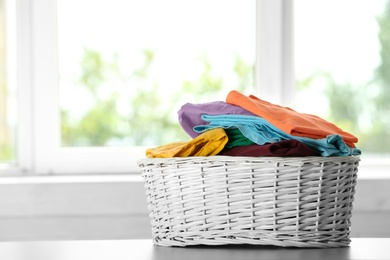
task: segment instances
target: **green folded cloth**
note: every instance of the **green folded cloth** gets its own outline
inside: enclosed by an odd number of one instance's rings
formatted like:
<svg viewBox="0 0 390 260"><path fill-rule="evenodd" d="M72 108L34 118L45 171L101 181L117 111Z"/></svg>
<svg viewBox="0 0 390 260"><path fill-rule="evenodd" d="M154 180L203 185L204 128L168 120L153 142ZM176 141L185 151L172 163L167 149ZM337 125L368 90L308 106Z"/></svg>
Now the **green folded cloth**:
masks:
<svg viewBox="0 0 390 260"><path fill-rule="evenodd" d="M228 137L228 141L225 147L225 149L227 148L231 149L230 148L241 146L246 146L254 144L250 139L246 138L238 128L227 128L229 129L225 129L225 131Z"/></svg>

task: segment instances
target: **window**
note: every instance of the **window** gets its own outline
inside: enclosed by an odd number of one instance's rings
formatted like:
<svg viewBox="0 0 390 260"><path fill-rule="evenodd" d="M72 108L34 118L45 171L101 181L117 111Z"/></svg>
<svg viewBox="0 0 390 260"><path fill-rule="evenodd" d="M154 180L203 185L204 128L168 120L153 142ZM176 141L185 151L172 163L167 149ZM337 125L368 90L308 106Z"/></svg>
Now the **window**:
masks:
<svg viewBox="0 0 390 260"><path fill-rule="evenodd" d="M360 137L359 146L367 153L390 153L390 140L389 136L390 126L386 115L390 110L388 103L389 98L387 89L390 83L387 78L387 72L384 67L390 54L385 46L389 44L384 37L390 33L390 19L385 11L386 1L360 1L359 3L348 1L337 3L338 9L333 8L335 3L320 1L296 1L295 6L295 65L297 80L297 104L307 111L311 110L341 126L345 130L353 132ZM332 19L326 19L330 13L332 13ZM353 12L348 12L353 4ZM308 100L308 96L314 97ZM344 18L348 14L348 19Z"/></svg>
<svg viewBox="0 0 390 260"><path fill-rule="evenodd" d="M36 173L49 174L130 173L139 171L135 161L144 157L146 147L185 138L176 120L176 111L185 101L199 102L224 99L227 91L233 88L244 90L248 87L254 89L253 75L255 58L256 16L255 0L243 4L239 1L196 1L184 4L180 1L171 1L167 4L160 1L122 1L108 2L43 0L39 1L20 1L18 10L19 40L21 44L18 55L23 62L19 70L24 76L19 79L20 91L31 101L23 106L21 115L31 119L23 122L24 141L29 144L21 167ZM167 130L162 136L160 132L162 122ZM101 112L107 108L111 109L111 113ZM150 132L142 139L144 132ZM111 16L110 20L101 18ZM138 106L142 111L133 109Z"/></svg>
<svg viewBox="0 0 390 260"><path fill-rule="evenodd" d="M0 167L5 167L5 165L14 165L16 157L16 117L17 113L16 106L15 61L15 54L14 29L15 25L14 8L12 1L1 0L0 3Z"/></svg>
<svg viewBox="0 0 390 260"><path fill-rule="evenodd" d="M365 174L364 167L370 161L378 167L382 167L383 175L389 170L389 165L383 166L390 155L390 123L388 119L390 110L389 80L387 64L390 56L389 44L390 26L389 12L390 2L385 0L381 1L311 1L301 0L294 3L295 70L297 83L296 94L296 109L310 113L314 113L331 121L346 131L353 133L359 138L358 146L362 151L362 174Z"/></svg>
<svg viewBox="0 0 390 260"><path fill-rule="evenodd" d="M243 91L253 91L253 70L255 55L255 1L239 1L207 0L184 2L179 0L115 1L97 1L88 0L78 1L58 0L57 9L58 19L58 50L59 92L61 115L61 143L63 147L116 146L155 146L174 141L190 139L179 126L176 113L185 102L203 102L224 99L227 91L234 88Z"/></svg>
<svg viewBox="0 0 390 260"><path fill-rule="evenodd" d="M335 66L318 67L314 76L321 75L314 80L312 71L304 72L302 64L312 64L311 68L317 68L315 53L308 56L302 50L310 40L302 40L300 35L314 34L308 25L319 19L307 16L316 9L308 2L276 1L267 0L239 1L196 1L192 3L170 0L169 4L158 1L119 1L101 2L53 0L25 1L19 0L17 4L18 58L18 129L17 156L18 166L28 172L51 174L127 173L138 171L136 161L144 156L144 151L148 147L179 139L186 138L176 122L176 111L185 101L199 102L223 99L228 91L233 88L249 93L256 93L264 99L280 104L292 106L298 110L305 110L303 97L310 93L310 99L321 105L316 107L311 106L308 112L327 117L332 99L322 99L324 82L327 69ZM367 109L357 124L367 127L364 123L370 115ZM145 138L133 137L142 132L150 132ZM294 65L299 86L294 88ZM163 122L165 137L158 133L161 128ZM100 19L111 14L115 14L112 19ZM322 35L335 31L322 29ZM338 116L340 112L332 111L331 116ZM339 121L343 128L349 122ZM103 113L107 108L111 109L112 113ZM340 42L335 49L343 46L344 42ZM141 111L148 111L146 116ZM295 91L297 96L294 104Z"/></svg>

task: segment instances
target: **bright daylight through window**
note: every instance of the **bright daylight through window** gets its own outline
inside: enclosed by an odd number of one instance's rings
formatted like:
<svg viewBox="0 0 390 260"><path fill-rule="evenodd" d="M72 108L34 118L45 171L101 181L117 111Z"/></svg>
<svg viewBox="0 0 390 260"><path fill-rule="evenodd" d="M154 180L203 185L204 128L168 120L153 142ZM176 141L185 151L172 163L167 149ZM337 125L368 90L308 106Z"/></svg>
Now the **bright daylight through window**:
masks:
<svg viewBox="0 0 390 260"><path fill-rule="evenodd" d="M145 156L145 148L177 141L190 140L178 123L177 111L187 102L199 103L225 99L228 92L234 89L268 100L274 98L298 111L317 115L330 121L358 137L357 147L362 150L362 166L371 159L377 160L371 166L383 168L382 172L388 176L389 163L382 157L390 156L390 82L388 70L390 58L390 0L366 1L307 0L289 1L232 0L194 1L167 0L123 1L62 0L18 1L18 9L11 5L14 1L0 0L0 166L13 164L30 173L49 174L98 174L135 172L139 170L136 161ZM360 167L359 172L364 174L364 167Z"/></svg>
<svg viewBox="0 0 390 260"><path fill-rule="evenodd" d="M362 158L383 156L390 155L390 80L389 73L390 51L390 1L344 1L300 0L294 2L295 54L295 68L297 84L296 103L298 109L321 116L359 137L358 147L363 151Z"/></svg>
<svg viewBox="0 0 390 260"><path fill-rule="evenodd" d="M16 99L15 76L15 45L13 32L15 32L14 27L15 25L12 6L12 1L0 0L0 169L2 164L14 164L16 159Z"/></svg>
<svg viewBox="0 0 390 260"><path fill-rule="evenodd" d="M185 102L204 102L218 99L223 100L228 91L235 89L250 93L254 91L253 75L255 58L256 10L255 1L222 1L184 1L176 0L160 1L156 0L138 1L94 1L90 0L80 1L58 0L58 15L59 73L62 145L67 147L94 146L148 146L190 139L179 126L176 113Z"/></svg>

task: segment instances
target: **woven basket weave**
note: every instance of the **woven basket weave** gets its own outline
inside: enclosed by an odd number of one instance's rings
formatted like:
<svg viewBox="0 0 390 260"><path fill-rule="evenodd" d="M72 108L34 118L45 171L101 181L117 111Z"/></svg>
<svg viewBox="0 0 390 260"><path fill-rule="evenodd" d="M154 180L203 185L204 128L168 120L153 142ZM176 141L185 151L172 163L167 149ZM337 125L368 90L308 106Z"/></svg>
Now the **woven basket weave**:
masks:
<svg viewBox="0 0 390 260"><path fill-rule="evenodd" d="M160 159L144 159L139 161L145 186L150 218L153 240L156 245L169 246L246 244L300 247L336 247L347 246L350 242L350 222L353 198L355 190L359 157L352 156L344 157L303 157L295 158L208 156L210 157L195 157Z"/></svg>

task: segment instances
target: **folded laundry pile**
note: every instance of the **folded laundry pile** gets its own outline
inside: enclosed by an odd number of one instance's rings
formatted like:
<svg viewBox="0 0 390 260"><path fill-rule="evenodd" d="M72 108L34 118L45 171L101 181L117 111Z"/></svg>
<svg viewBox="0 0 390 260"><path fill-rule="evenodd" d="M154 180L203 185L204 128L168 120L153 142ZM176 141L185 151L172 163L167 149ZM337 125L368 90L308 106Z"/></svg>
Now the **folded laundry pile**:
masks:
<svg viewBox="0 0 390 260"><path fill-rule="evenodd" d="M182 106L178 113L179 122L184 131L193 139L188 142L176 142L148 149L145 154L149 158L162 158L219 155L234 156L267 156L290 157L315 156L339 156L360 155L361 151L356 146L358 139L353 135L344 131L335 125L317 116L298 112L290 108L277 105L260 99L253 95L247 96L234 90L227 95L226 102L218 101L200 104L188 103Z"/></svg>

